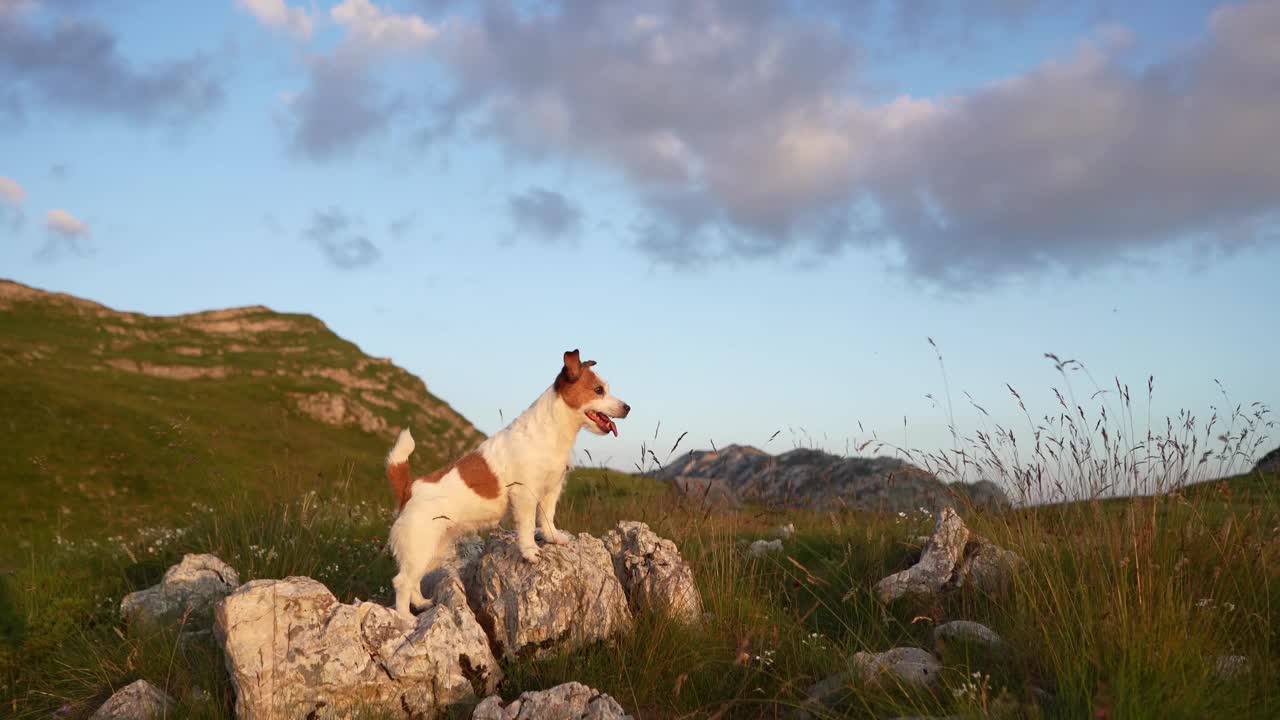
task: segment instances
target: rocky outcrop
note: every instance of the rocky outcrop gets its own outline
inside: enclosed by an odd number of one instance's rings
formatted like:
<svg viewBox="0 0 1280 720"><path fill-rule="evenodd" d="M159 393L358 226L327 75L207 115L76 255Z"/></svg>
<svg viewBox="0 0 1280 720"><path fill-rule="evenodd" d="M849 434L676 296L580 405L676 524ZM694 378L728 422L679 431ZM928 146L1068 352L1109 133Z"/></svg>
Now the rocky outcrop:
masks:
<svg viewBox="0 0 1280 720"><path fill-rule="evenodd" d="M488 697L477 706L472 716L472 720L631 720L631 716L626 713L618 702L608 695L576 682L570 682L542 691L525 692L504 707L499 696Z"/></svg>
<svg viewBox="0 0 1280 720"><path fill-rule="evenodd" d="M996 592L1009 582L1013 572L1025 562L1017 554L998 547L986 539L971 532L952 508L948 507L939 513L934 532L925 544L919 561L912 567L882 579L874 589L882 602L889 603L905 597L931 597L948 590L970 588L985 592Z"/></svg>
<svg viewBox="0 0 1280 720"><path fill-rule="evenodd" d="M914 688L930 688L939 681L942 667L939 661L930 653L922 649L911 647L898 647L881 653L859 652L853 658L854 669L860 679L865 683Z"/></svg>
<svg viewBox="0 0 1280 720"><path fill-rule="evenodd" d="M752 447L732 445L715 451L694 451L687 453L658 471L658 477L671 481L679 488L692 488L696 493L695 479L723 484L735 499L752 500L767 504L828 509L835 506L884 511L912 511L922 507L936 508L951 504L999 507L1008 506L1008 499L998 486L988 481L946 484L931 474L896 458L876 457L842 457L811 449L798 449L774 456Z"/></svg>
<svg viewBox="0 0 1280 720"><path fill-rule="evenodd" d="M91 716L89 720L157 720L166 716L173 708L173 701L171 697L145 680L139 680L117 691Z"/></svg>
<svg viewBox="0 0 1280 720"><path fill-rule="evenodd" d="M612 558L614 570L633 608L655 610L687 624L697 624L702 620L703 608L700 593L694 580L692 571L673 542L658 536L643 522L623 521L605 535L603 541Z"/></svg>
<svg viewBox="0 0 1280 720"><path fill-rule="evenodd" d="M243 720L314 717L316 713L340 716L354 709L377 708L401 717L436 717L447 707L491 694L502 676L484 633L458 591L438 594L435 605L410 622L392 609L372 603L341 604L323 584L301 576L280 580L257 580L246 584L227 597L217 606L215 632L224 649L225 661L237 699L237 717Z"/></svg>
<svg viewBox="0 0 1280 720"><path fill-rule="evenodd" d="M182 624L185 630L206 630L211 627L215 605L240 585L239 573L212 554L186 554L179 564L170 567L159 584L147 589L131 593L123 598L120 607L121 615L130 626L169 624Z"/></svg>
<svg viewBox="0 0 1280 720"><path fill-rule="evenodd" d="M1258 473L1280 473L1280 447L1277 447L1261 457L1255 466L1254 471Z"/></svg>
<svg viewBox="0 0 1280 720"><path fill-rule="evenodd" d="M671 478L672 485L687 501L700 511L713 510L729 510L741 507L741 502L730 486L724 480L713 478L681 476Z"/></svg>
<svg viewBox="0 0 1280 720"><path fill-rule="evenodd" d="M506 659L529 655L540 657L562 650L571 650L630 631L632 618L624 591L614 571L613 559L601 540L581 532L566 545L541 545L539 562L532 564L523 559L513 533L497 532L489 537L474 568L474 578L467 585L468 600L477 617L490 636L495 654Z"/></svg>

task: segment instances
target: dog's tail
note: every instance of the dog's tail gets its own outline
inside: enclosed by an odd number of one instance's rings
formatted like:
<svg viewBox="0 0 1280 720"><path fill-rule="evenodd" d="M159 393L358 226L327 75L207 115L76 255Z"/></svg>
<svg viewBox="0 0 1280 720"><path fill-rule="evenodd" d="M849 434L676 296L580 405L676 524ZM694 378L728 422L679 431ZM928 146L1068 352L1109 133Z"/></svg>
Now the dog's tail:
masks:
<svg viewBox="0 0 1280 720"><path fill-rule="evenodd" d="M397 509L403 508L410 498L413 482L408 461L409 457L415 449L415 443L410 431L407 427L401 433L386 459L386 467L387 477L392 491L397 503Z"/></svg>

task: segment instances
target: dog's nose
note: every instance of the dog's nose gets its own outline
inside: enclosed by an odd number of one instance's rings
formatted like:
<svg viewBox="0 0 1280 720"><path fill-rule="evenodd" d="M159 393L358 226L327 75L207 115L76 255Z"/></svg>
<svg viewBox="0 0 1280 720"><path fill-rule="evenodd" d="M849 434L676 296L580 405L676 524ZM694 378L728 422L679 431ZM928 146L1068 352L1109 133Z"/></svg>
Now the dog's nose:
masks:
<svg viewBox="0 0 1280 720"><path fill-rule="evenodd" d="M629 404L624 403L623 406L623 416L625 417L629 414L631 407Z"/></svg>

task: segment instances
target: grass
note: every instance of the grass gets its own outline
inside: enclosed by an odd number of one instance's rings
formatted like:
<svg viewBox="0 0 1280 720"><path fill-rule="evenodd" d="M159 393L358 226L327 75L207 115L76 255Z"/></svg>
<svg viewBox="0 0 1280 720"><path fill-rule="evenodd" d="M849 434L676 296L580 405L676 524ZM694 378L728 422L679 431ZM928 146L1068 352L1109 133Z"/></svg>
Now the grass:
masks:
<svg viewBox="0 0 1280 720"><path fill-rule="evenodd" d="M968 526L1028 561L1005 593L952 595L936 606L881 606L871 592L877 580L912 563L933 522L927 513L781 511L756 507L708 513L649 476L576 469L560 505L559 526L601 534L619 520L641 520L679 545L698 581L709 618L695 630L642 614L630 635L571 654L510 665L500 691L505 698L573 679L611 694L639 718L782 718L801 704L810 685L850 668L856 652L907 645L933 649L932 628L944 618L986 623L1006 639L1006 651L994 653L960 645L937 648L946 666L941 688L929 693L848 681L819 717L934 716L1060 718L1280 717L1280 508L1275 475L1229 474L1257 450L1270 425L1266 407L1238 408L1199 424L1187 414L1158 429L1134 409L1125 386L1078 402L1071 386L1084 372L1060 361L1062 413L1026 422L1027 430L987 427L941 454L889 448L872 439L860 448L896 452L950 480L991 478L1016 491L1024 502L999 513L960 508ZM391 602L392 561L383 549L391 511L378 460L387 443L352 428L334 428L290 415L268 385L178 381L134 375L96 375L92 385L33 362L0 378L0 399L17 424L44 421L55 435L32 462L26 443L40 442L36 431L4 436L5 490L20 502L0 512L9 549L0 583L0 716L86 718L115 689L143 677L178 699L177 717L228 718L235 701L218 649L206 640L179 640L173 629L139 635L124 631L117 609L124 593L151 585L186 552L214 552L248 579L305 575L321 580L343 601ZM797 529L781 553L751 558L744 545L789 522ZM1251 670L1232 679L1214 675L1215 657L1245 655ZM48 324L31 323L27 343L71 349ZM193 411L211 402L219 407L196 418ZM107 425L110 433L72 431ZM84 496L104 506L87 510ZM155 363L174 362L158 350Z"/></svg>

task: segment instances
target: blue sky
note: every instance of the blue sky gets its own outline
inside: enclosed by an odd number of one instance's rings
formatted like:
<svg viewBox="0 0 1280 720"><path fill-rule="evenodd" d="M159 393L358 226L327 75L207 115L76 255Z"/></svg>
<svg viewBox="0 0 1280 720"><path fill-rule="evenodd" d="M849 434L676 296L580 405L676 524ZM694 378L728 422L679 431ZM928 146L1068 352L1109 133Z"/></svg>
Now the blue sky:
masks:
<svg viewBox="0 0 1280 720"><path fill-rule="evenodd" d="M1156 381L1156 416L1223 405L1214 378L1239 402L1280 403L1274 311L1280 304L1280 55L1280 3L1079 3L1072 9L1032 0L945 2L654 0L610 4L414 1L134 3L74 0L0 0L0 276L141 312L169 314L252 303L316 315L371 354L392 357L489 433L524 408L556 374L562 350L580 347L635 410L617 438L583 438L593 457L626 468L660 421L659 456L686 429L685 448L741 442L781 449L809 443L840 452L872 434L919 449L948 446L943 385L930 337L940 346L961 431L981 426L965 391L1007 425L1019 417L1004 384L1020 389L1035 414L1052 411L1055 374L1044 352L1083 360L1100 383Z"/></svg>

